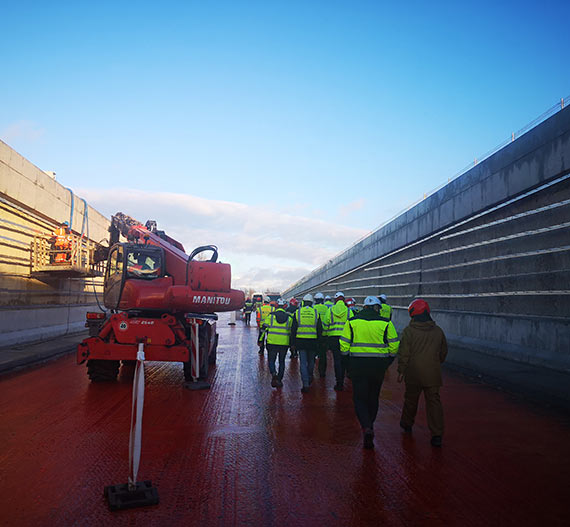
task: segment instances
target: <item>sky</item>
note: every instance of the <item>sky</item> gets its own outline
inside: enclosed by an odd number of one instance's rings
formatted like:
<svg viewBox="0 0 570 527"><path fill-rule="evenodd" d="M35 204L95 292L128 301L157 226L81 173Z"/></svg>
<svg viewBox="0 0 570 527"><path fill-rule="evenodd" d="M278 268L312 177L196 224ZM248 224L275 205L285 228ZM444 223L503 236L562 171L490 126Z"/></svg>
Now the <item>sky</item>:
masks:
<svg viewBox="0 0 570 527"><path fill-rule="evenodd" d="M0 85L0 138L41 169L56 172L58 180L107 217L120 210L142 221L152 218L170 235L180 240L188 250L205 243L218 245L221 260L232 264L232 287L283 290L421 198L570 93L570 69L568 65L570 1L493 2L263 1L62 2L6 2L1 7L0 56L4 77Z"/></svg>

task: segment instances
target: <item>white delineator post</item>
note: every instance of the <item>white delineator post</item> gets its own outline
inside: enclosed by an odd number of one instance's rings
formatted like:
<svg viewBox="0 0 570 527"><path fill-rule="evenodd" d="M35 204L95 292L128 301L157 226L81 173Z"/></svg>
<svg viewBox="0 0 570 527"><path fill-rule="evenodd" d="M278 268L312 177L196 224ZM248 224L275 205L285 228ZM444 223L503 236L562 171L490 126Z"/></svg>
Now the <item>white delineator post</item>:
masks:
<svg viewBox="0 0 570 527"><path fill-rule="evenodd" d="M144 390L145 386L144 367L145 356L143 343L138 344L137 360L133 384L132 407L129 444L129 473L128 486L129 490L136 490L137 476L140 462L140 458L142 437L142 422L144 399Z"/></svg>

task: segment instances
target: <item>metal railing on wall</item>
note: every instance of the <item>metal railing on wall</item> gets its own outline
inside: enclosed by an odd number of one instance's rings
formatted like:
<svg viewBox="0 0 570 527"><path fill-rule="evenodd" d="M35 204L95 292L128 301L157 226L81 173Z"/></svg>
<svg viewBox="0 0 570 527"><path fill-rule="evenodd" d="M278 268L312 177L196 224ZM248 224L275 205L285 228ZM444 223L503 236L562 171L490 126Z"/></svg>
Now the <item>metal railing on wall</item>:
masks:
<svg viewBox="0 0 570 527"><path fill-rule="evenodd" d="M427 198L431 196L470 170L478 164L484 161L499 151L503 148L517 140L540 124L566 107L570 102L570 95L560 98L560 101L553 105L540 115L517 131L511 133L510 137L486 152L482 155L474 158L474 161L470 163L439 185L428 192L424 193L422 197L412 203L358 239L349 246L328 260L328 262L320 266L290 286L285 292L286 293L293 290L303 283L321 272L324 267L329 263L335 260L367 238L410 210Z"/></svg>

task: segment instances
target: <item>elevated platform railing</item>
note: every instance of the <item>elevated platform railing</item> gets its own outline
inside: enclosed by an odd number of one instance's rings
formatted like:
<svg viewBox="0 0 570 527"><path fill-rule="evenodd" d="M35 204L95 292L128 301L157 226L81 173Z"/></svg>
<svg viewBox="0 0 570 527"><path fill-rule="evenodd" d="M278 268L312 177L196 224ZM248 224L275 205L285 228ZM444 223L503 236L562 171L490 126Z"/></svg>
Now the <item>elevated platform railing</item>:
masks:
<svg viewBox="0 0 570 527"><path fill-rule="evenodd" d="M65 276L89 276L94 277L104 275L105 261L96 261L94 257L97 244L83 237L73 234L66 235L68 242L65 247L56 247L55 242L55 236L35 235L31 245L31 275L37 278L56 275Z"/></svg>

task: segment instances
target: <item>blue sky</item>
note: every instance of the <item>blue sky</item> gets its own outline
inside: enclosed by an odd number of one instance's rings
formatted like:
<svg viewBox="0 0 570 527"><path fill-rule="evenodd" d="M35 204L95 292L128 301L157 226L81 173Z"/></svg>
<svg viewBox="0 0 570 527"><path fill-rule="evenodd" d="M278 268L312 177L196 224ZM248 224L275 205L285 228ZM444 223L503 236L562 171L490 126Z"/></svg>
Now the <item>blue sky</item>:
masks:
<svg viewBox="0 0 570 527"><path fill-rule="evenodd" d="M0 56L5 74L0 87L0 138L43 170L55 170L59 181L74 190L107 216L120 209L142 220L152 217L189 247L211 242L219 245L222 259L233 264L235 285L282 289L446 180L478 156L496 145L570 93L568 2L430 2L389 3L385 2L51 2L12 2L1 7Z"/></svg>

